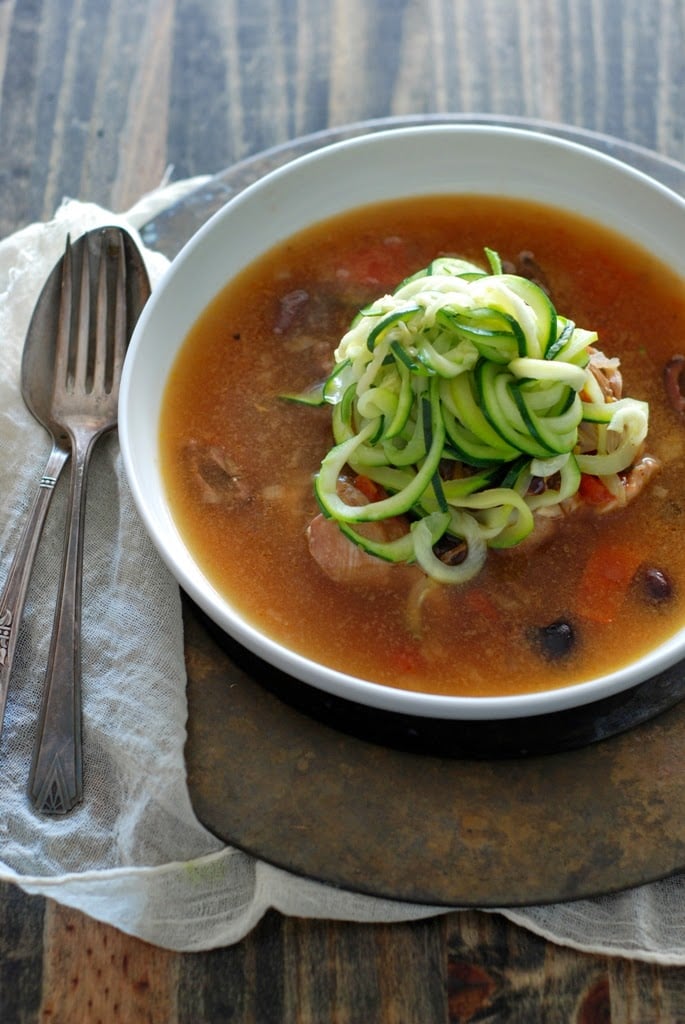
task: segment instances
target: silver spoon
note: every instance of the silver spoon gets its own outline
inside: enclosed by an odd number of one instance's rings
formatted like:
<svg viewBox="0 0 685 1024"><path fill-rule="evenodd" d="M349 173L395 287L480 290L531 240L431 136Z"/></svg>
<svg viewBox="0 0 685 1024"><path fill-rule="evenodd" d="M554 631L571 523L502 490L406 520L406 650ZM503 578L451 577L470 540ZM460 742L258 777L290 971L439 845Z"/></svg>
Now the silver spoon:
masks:
<svg viewBox="0 0 685 1024"><path fill-rule="evenodd" d="M44 427L52 439L52 447L41 479L23 528L9 571L4 590L0 596L0 731L2 726L18 633L35 556L54 489L61 472L70 455L69 438L55 420L52 399L56 336L57 332L56 315L59 305L64 258L56 265L43 287L29 325L22 354L21 381L22 396L29 411Z"/></svg>
<svg viewBox="0 0 685 1024"><path fill-rule="evenodd" d="M43 697L29 784L30 795L36 809L48 813L67 813L82 799L80 640L82 558L87 469L95 440L116 425L119 381L126 350L134 325L151 290L140 252L128 234L118 227L105 227L87 233L66 248L51 306L55 336L49 417L61 445L70 444L72 463L66 542ZM34 373L43 373L33 364Z"/></svg>

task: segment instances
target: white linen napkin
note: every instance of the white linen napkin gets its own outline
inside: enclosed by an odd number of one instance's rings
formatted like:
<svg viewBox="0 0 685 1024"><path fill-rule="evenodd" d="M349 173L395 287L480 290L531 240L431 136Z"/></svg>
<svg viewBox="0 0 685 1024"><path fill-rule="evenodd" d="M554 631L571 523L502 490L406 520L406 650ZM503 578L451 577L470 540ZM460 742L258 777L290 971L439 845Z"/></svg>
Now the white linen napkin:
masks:
<svg viewBox="0 0 685 1024"><path fill-rule="evenodd" d="M179 951L196 951L234 943L244 937L270 907L295 916L374 922L395 922L446 913L445 908L416 906L354 894L288 874L221 843L197 821L188 795L183 754L187 713L180 596L177 585L159 559L136 512L123 474L116 433L98 442L91 465L86 520L83 595L84 804L64 818L41 818L32 811L26 789L60 565L68 473L57 487L37 559L20 632L0 748L0 879L18 884L29 893L47 896L157 945ZM47 435L26 410L19 391L21 353L32 310L45 279L64 250L65 238L105 223L120 223L135 235L145 221L204 179L159 188L122 216L76 200L64 202L51 222L31 225L0 242L0 587L4 584L22 523L50 448ZM685 880L680 877L615 896L549 907L500 911L512 920L556 942L599 953L619 954L662 963L685 964ZM154 287L168 264L165 258L141 245Z"/></svg>

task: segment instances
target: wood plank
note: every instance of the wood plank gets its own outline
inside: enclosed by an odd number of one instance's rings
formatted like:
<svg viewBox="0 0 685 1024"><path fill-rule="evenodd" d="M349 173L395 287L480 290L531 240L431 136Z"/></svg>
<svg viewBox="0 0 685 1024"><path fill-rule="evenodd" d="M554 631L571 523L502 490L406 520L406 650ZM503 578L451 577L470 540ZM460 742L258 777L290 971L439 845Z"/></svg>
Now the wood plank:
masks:
<svg viewBox="0 0 685 1024"><path fill-rule="evenodd" d="M642 1024L678 1024L685 1019L685 981L682 968L652 964L616 958L608 961L607 980L612 1024L631 1024L635 1022Z"/></svg>
<svg viewBox="0 0 685 1024"><path fill-rule="evenodd" d="M98 87L80 187L82 197L101 195L100 201L116 210L125 210L145 192L154 188L161 182L167 168L169 89L173 49L174 15L174 0L152 0L148 5L112 5L103 60L96 74Z"/></svg>
<svg viewBox="0 0 685 1024"><path fill-rule="evenodd" d="M450 994L450 1024L461 1024L472 1019L505 1020L510 1024L527 1024L550 1021L596 1024L605 1019L617 1024L614 1018L593 1014L607 1005L601 996L608 989L605 959L547 943L536 935L512 925L498 915L469 912L451 917L447 938Z"/></svg>
<svg viewBox="0 0 685 1024"><path fill-rule="evenodd" d="M373 925L287 918L271 911L241 944L202 955L201 961L194 957L182 957L179 985L179 1022L183 1024L200 1021L230 1020L234 1024L316 1024L335 1020L336 1024L357 1024L360 1020L397 1024L425 1024L447 1020L447 994L445 982L444 930L440 919L393 925Z"/></svg>
<svg viewBox="0 0 685 1024"><path fill-rule="evenodd" d="M680 156L683 149L677 70L685 39L684 19L670 0L654 0L648 7L637 0L627 0L618 7L603 0L580 0L551 7L548 0L485 0L477 5L433 3L370 6L360 0L294 0L286 6L274 0L156 0L148 4L115 0L104 6L84 0L62 0L54 5L27 0L0 5L1 151L13 155L0 169L0 235L32 219L49 216L65 194L123 207L158 182L167 164L174 164L176 177L218 171L241 157L307 132L369 117L447 110L471 110L571 122Z"/></svg>
<svg viewBox="0 0 685 1024"><path fill-rule="evenodd" d="M5 1024L32 1024L36 1019L41 998L42 982L42 938L45 904L41 898L29 896L12 884L0 883L0 1020Z"/></svg>
<svg viewBox="0 0 685 1024"><path fill-rule="evenodd" d="M45 915L42 999L38 1019L53 1024L107 1024L115 1020L148 1024L177 1024L176 993L178 977L178 954L163 950L126 935L117 930L58 903L47 900Z"/></svg>
<svg viewBox="0 0 685 1024"><path fill-rule="evenodd" d="M672 1024L685 1020L685 984L682 969L676 966L661 966L622 958L593 955L547 942L539 936L513 925L498 915L468 912L449 916L447 937L450 1024L464 1024L472 1020L506 1020L508 1024L529 1024L549 1021L582 1024Z"/></svg>

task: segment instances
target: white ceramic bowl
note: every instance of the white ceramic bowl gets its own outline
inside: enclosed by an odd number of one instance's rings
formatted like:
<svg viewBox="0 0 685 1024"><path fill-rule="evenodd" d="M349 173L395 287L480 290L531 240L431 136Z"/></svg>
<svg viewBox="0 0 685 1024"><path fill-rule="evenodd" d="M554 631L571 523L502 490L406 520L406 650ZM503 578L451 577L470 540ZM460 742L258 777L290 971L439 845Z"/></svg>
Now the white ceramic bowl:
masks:
<svg viewBox="0 0 685 1024"><path fill-rule="evenodd" d="M681 263L685 241L685 201L638 171L591 149L555 137L508 127L438 125L395 129L340 142L300 158L270 174L235 197L200 229L176 258L142 313L130 346L121 387L119 430L125 467L137 507L160 554L184 590L227 633L269 663L318 689L374 708L439 719L486 720L513 719L574 708L626 691L685 657L685 629L625 669L577 685L527 695L485 698L447 697L399 690L345 675L294 653L256 630L204 576L176 528L165 495L159 467L158 424L166 378L187 333L207 305L236 272L280 240L321 219L373 201L415 195L459 192L510 195L576 211L624 234L672 266Z"/></svg>

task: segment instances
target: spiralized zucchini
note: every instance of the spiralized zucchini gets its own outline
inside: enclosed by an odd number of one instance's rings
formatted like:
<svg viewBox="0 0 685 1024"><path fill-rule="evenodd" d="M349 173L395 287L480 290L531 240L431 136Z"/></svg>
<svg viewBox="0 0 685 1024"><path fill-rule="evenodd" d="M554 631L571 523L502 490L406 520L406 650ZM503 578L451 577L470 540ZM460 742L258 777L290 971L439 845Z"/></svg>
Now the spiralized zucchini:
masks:
<svg viewBox="0 0 685 1024"><path fill-rule="evenodd" d="M361 311L337 347L333 374L310 394L287 397L310 404L331 403L334 446L325 457L314 482L322 513L336 520L345 534L373 554L391 561L417 562L428 576L442 583L462 583L478 574L490 549L518 545L533 531L535 510L560 506L578 491L582 474L595 474L615 486L608 477L630 468L648 434L648 403L630 398L608 400L587 365L597 336L557 313L546 292L527 278L503 273L498 254L486 249L490 272L458 258L440 258ZM383 496L364 505L350 505L338 494L338 479L347 467L380 485ZM406 515L411 527L400 541L371 543L355 530L355 524ZM446 565L434 552L440 538L465 542L465 557L456 565Z"/></svg>

